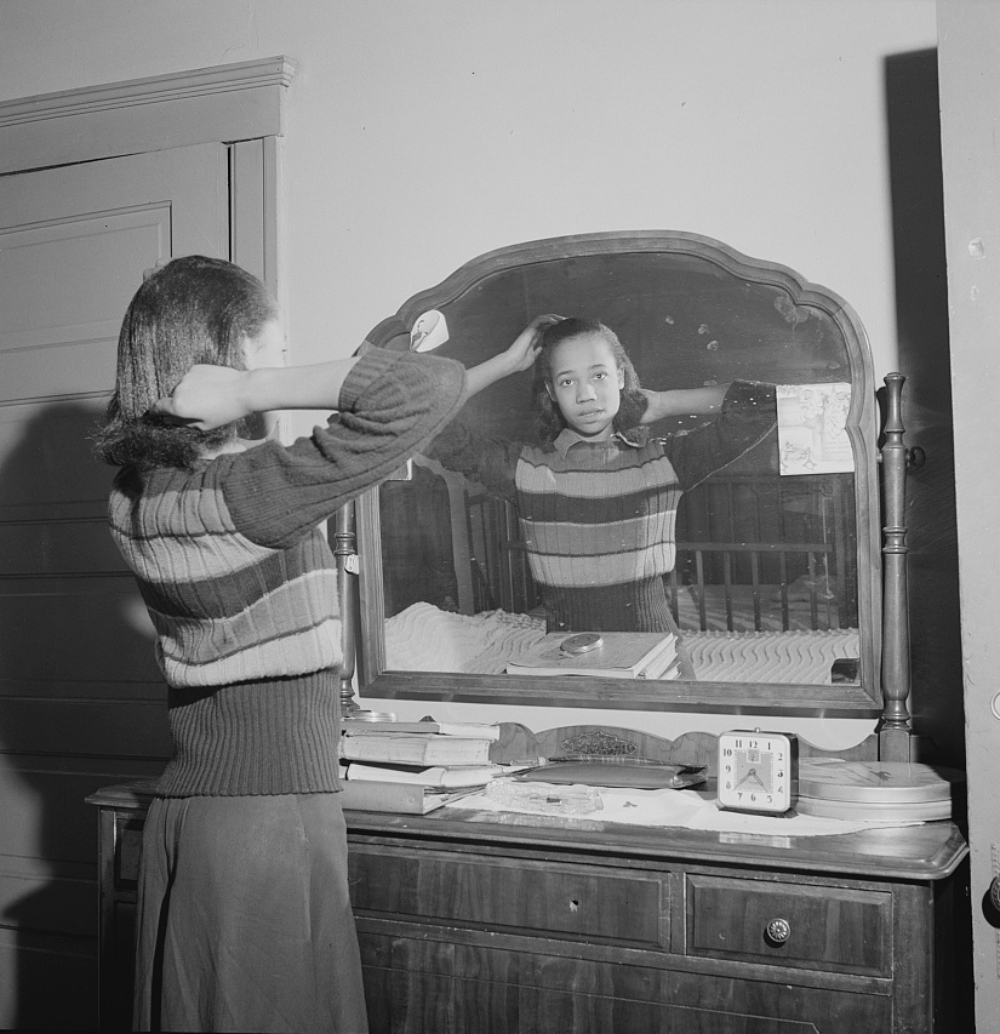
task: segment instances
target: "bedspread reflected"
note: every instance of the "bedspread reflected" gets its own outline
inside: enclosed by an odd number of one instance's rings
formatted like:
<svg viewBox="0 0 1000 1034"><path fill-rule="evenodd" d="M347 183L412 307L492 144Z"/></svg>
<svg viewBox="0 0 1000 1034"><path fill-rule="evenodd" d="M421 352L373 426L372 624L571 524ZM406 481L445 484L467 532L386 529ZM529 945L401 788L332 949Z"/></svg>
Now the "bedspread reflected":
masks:
<svg viewBox="0 0 1000 1034"><path fill-rule="evenodd" d="M497 610L471 615L453 614L426 603L417 603L385 621L386 669L409 671L441 671L474 674L503 674L508 663L518 659L545 635L545 621L540 617ZM857 629L744 632L712 631L683 631L682 636L699 681L728 681L824 685L832 683L831 673L835 660L859 657L859 638Z"/></svg>

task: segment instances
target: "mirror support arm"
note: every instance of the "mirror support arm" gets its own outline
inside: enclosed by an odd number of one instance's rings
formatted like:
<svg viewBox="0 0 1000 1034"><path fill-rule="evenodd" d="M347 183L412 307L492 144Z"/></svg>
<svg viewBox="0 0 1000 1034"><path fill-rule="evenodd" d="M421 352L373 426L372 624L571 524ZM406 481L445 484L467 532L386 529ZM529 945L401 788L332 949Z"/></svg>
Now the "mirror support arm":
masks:
<svg viewBox="0 0 1000 1034"><path fill-rule="evenodd" d="M339 691L342 717L348 717L361 710L354 697L353 683L356 663L355 610L355 594L352 590L352 579L358 576L355 525L355 502L349 502L339 509L335 517L334 544L334 555L336 559L339 605L342 628L342 643L343 659L340 670ZM349 570L353 563L354 571Z"/></svg>
<svg viewBox="0 0 1000 1034"><path fill-rule="evenodd" d="M881 461L884 502L883 578L884 584L884 629L882 667L883 712L879 726L879 753L882 761L911 761L912 721L907 705L911 689L910 644L907 604L908 596L905 509L905 480L909 457L903 438L905 430L901 413L902 386L906 376L896 372L886 375L886 413Z"/></svg>

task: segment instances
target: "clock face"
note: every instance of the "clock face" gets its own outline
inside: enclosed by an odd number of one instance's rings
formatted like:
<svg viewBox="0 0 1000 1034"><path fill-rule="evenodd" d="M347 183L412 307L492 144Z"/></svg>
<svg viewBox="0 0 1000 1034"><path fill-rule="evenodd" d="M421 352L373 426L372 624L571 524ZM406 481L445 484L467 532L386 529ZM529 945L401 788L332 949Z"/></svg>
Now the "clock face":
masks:
<svg viewBox="0 0 1000 1034"><path fill-rule="evenodd" d="M719 741L718 772L718 798L721 806L734 809L775 813L785 812L791 807L796 755L795 738L787 734L756 731L734 731L721 734Z"/></svg>

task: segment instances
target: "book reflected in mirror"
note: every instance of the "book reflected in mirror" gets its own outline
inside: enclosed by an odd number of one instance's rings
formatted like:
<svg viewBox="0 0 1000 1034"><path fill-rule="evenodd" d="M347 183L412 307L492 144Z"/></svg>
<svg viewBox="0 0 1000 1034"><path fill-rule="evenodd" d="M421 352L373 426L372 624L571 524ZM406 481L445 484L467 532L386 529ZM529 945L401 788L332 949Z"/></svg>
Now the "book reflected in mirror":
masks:
<svg viewBox="0 0 1000 1034"><path fill-rule="evenodd" d="M549 633L532 649L516 660L507 664L507 674L541 676L576 675L631 679L670 679L678 676L677 640L673 633L649 632L603 632L594 648L582 653L569 652L562 647L567 638L566 633Z"/></svg>

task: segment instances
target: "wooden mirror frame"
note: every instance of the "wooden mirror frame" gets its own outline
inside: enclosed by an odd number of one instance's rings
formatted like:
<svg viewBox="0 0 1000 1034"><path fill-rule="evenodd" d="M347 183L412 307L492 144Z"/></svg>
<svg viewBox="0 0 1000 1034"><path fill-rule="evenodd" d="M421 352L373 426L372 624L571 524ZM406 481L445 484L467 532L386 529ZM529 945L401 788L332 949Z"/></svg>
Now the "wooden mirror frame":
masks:
<svg viewBox="0 0 1000 1034"><path fill-rule="evenodd" d="M344 615L355 626L359 690L365 697L521 705L683 712L865 718L882 716L885 702L880 683L883 632L879 521L877 411L872 359L866 333L854 310L834 292L809 282L788 267L747 257L714 239L668 230L571 236L531 242L490 252L470 261L437 286L416 295L372 331L368 341L379 348L401 340L421 313L445 306L484 279L518 266L582 256L657 253L696 256L749 283L785 290L794 304L817 309L837 326L847 347L852 395L847 427L855 462L855 526L858 549L858 619L861 660L858 682L826 685L698 681L670 683L576 677L547 677L542 688L537 680L515 676L385 670L383 574L377 489L357 501L356 526L360 571L354 600L344 599L352 613ZM897 690L894 723L905 722L905 691ZM349 552L343 528L354 522L348 514L340 529L340 551ZM888 642L905 642L904 629L888 630ZM890 607L894 623L905 617L905 606Z"/></svg>

